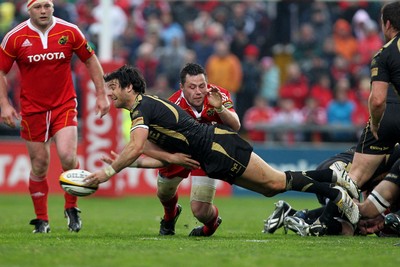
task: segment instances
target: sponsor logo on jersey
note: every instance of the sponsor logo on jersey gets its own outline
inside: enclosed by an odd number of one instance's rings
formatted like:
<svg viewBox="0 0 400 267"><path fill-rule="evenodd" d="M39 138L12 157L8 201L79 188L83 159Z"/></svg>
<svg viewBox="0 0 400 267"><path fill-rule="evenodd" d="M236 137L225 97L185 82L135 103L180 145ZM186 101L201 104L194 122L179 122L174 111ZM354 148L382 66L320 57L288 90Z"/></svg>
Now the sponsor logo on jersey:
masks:
<svg viewBox="0 0 400 267"><path fill-rule="evenodd" d="M26 40L22 43L21 47L25 47L32 46L32 44L28 39L24 39Z"/></svg>
<svg viewBox="0 0 400 267"><path fill-rule="evenodd" d="M34 62L38 62L48 60L50 61L53 60L65 59L66 58L64 53L62 52L53 52L55 53L50 53L38 54L32 55L27 57L30 63Z"/></svg>
<svg viewBox="0 0 400 267"><path fill-rule="evenodd" d="M86 42L86 48L89 53L92 53L93 49L88 42L87 44Z"/></svg>
<svg viewBox="0 0 400 267"><path fill-rule="evenodd" d="M68 41L68 36L62 36L58 41L59 44L61 45L65 45Z"/></svg>
<svg viewBox="0 0 400 267"><path fill-rule="evenodd" d="M211 117L212 116L215 114L215 109L208 109L206 112L207 116Z"/></svg>

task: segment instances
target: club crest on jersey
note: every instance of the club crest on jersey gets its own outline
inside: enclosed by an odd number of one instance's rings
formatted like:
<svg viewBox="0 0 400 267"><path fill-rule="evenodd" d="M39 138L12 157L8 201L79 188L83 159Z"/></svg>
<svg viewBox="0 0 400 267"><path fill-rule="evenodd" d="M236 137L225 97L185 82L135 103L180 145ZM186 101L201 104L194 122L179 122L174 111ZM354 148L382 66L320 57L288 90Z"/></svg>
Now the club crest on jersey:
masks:
<svg viewBox="0 0 400 267"><path fill-rule="evenodd" d="M65 45L68 41L68 36L62 36L58 41L59 44L61 45Z"/></svg>
<svg viewBox="0 0 400 267"><path fill-rule="evenodd" d="M208 117L209 116L213 116L215 113L215 109L211 108L213 109L208 109L206 113Z"/></svg>

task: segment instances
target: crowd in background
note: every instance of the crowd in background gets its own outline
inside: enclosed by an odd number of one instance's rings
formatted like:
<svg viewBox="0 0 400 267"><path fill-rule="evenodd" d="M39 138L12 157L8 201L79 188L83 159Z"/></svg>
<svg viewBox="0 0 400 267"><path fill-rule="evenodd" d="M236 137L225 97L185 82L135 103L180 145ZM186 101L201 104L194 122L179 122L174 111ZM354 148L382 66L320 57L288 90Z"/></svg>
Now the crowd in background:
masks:
<svg viewBox="0 0 400 267"><path fill-rule="evenodd" d="M354 131L336 132L324 132L290 131L273 136L275 140L287 142L305 141L354 142L358 137L357 129L365 125L368 119L368 100L370 79L369 66L371 58L383 46L383 37L380 30L379 17L382 1L343 1L331 2L306 0L302 1L287 0L275 1L189 1L115 0L110 11L113 33L113 59L133 64L142 72L147 82L148 92L167 97L179 88L179 72L186 62L197 62L205 67L209 82L224 87L230 91L237 112L242 123L242 133L250 140L257 142L266 142L271 136L255 127L261 123L272 126L299 126L309 125L354 127ZM90 41L95 49L99 48L98 40L103 10L98 0L54 0L55 16L77 24ZM0 40L7 31L27 18L26 0L0 1ZM19 87L18 72L14 67L8 75L9 95L14 104L18 108ZM77 82L80 74L77 68L73 74ZM79 82L77 88L79 94Z"/></svg>

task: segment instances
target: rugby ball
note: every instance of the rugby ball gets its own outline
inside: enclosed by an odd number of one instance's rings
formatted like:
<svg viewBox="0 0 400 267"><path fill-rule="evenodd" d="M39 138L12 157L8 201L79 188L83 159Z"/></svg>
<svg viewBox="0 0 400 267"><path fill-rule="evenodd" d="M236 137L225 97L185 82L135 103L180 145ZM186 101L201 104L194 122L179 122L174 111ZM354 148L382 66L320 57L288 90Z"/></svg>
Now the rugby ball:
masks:
<svg viewBox="0 0 400 267"><path fill-rule="evenodd" d="M69 194L80 197L83 196L88 196L92 194L97 191L98 187L99 186L84 186L84 182L83 181L87 176L91 174L91 173L85 170L79 169L71 169L60 174L59 181L61 186L63 190Z"/></svg>

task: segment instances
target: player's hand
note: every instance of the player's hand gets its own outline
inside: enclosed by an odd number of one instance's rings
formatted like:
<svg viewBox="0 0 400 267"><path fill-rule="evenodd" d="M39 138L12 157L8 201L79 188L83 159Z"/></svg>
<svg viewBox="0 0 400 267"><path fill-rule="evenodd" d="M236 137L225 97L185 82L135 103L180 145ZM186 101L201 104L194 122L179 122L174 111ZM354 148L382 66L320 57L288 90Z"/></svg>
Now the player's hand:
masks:
<svg viewBox="0 0 400 267"><path fill-rule="evenodd" d="M211 87L207 89L207 94L208 102L213 106L217 108L220 108L222 105L222 95L218 87L211 85L213 86L209 86Z"/></svg>
<svg viewBox="0 0 400 267"><path fill-rule="evenodd" d="M9 126L13 128L17 127L16 126L16 120L20 120L21 119L20 116L16 110L8 103L1 107L1 117L4 123Z"/></svg>
<svg viewBox="0 0 400 267"><path fill-rule="evenodd" d="M96 186L109 180L112 177L108 177L105 172L104 169L91 173L93 174L88 175L84 180L85 186Z"/></svg>
<svg viewBox="0 0 400 267"><path fill-rule="evenodd" d="M384 218L382 215L378 215L378 216L372 219L360 219L358 223L358 227L360 232L360 234L365 235L372 234L376 233L380 231L384 228Z"/></svg>
<svg viewBox="0 0 400 267"><path fill-rule="evenodd" d="M196 169L200 168L200 164L198 161L191 159L191 156L186 154L180 153L174 153L169 155L168 162L169 164L173 164L182 166L188 169Z"/></svg>
<svg viewBox="0 0 400 267"><path fill-rule="evenodd" d="M105 95L98 95L96 99L96 111L95 109L96 115L100 113L100 118L101 118L109 112L110 108L110 102L107 96Z"/></svg>
<svg viewBox="0 0 400 267"><path fill-rule="evenodd" d="M116 153L117 152L111 151L111 157L103 156L101 158L102 161L110 165L114 162L114 160L120 155Z"/></svg>

